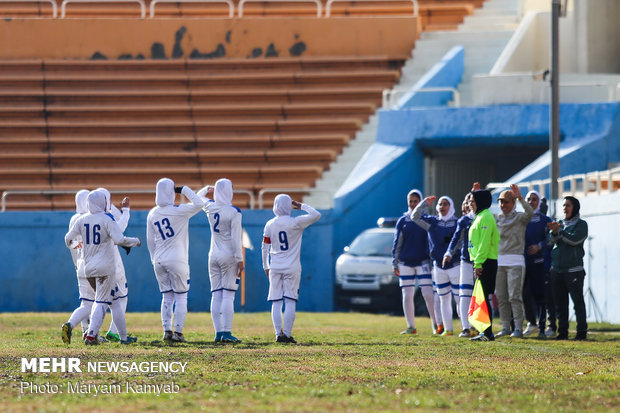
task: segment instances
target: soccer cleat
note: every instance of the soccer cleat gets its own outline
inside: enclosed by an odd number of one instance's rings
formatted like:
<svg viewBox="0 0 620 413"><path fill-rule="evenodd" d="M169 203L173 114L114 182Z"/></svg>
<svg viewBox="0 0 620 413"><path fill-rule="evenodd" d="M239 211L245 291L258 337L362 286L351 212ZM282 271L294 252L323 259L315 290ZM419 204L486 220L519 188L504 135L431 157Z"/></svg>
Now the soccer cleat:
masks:
<svg viewBox="0 0 620 413"><path fill-rule="evenodd" d="M400 332L401 336L402 335L408 334L413 335L417 334L417 330L416 329L412 327L408 327L407 329Z"/></svg>
<svg viewBox="0 0 620 413"><path fill-rule="evenodd" d="M495 333L495 338L497 338L504 337L512 335L511 334L510 330L504 329L503 329L496 334Z"/></svg>
<svg viewBox="0 0 620 413"><path fill-rule="evenodd" d="M72 331L72 327L70 323L69 322L62 324L61 331L61 338L64 344L70 344L71 342Z"/></svg>
<svg viewBox="0 0 620 413"><path fill-rule="evenodd" d="M137 337L134 337L128 336L126 340L119 339L120 344L126 345L129 344L136 343L137 341Z"/></svg>
<svg viewBox="0 0 620 413"><path fill-rule="evenodd" d="M235 344L240 343L243 341L239 339L233 336L232 336L231 332L223 332L222 335L221 341L224 343L231 343Z"/></svg>
<svg viewBox="0 0 620 413"><path fill-rule="evenodd" d="M169 330L168 330L164 332L163 339L165 341L172 341L173 332Z"/></svg>
<svg viewBox="0 0 620 413"><path fill-rule="evenodd" d="M98 335L97 334L97 339L100 344L102 343L106 343L108 340L102 336Z"/></svg>
<svg viewBox="0 0 620 413"><path fill-rule="evenodd" d="M282 334L276 337L276 342L279 343L287 343L286 337Z"/></svg>
<svg viewBox="0 0 620 413"><path fill-rule="evenodd" d="M434 333L436 335L441 335L444 331L444 326L443 324L439 324L437 327L437 328Z"/></svg>
<svg viewBox="0 0 620 413"><path fill-rule="evenodd" d="M546 337L550 337L551 338L555 336L556 334L556 332L554 328L548 327L545 331L544 333Z"/></svg>
<svg viewBox="0 0 620 413"><path fill-rule="evenodd" d="M468 338L472 337L471 333L469 329L463 329L461 333L460 333L458 337L461 338Z"/></svg>
<svg viewBox="0 0 620 413"><path fill-rule="evenodd" d="M447 330L445 331L440 335L444 337L447 336L453 336L453 331Z"/></svg>
<svg viewBox="0 0 620 413"><path fill-rule="evenodd" d="M528 336L532 334L537 333L539 332L539 328L535 325L532 324L528 322L526 328L523 332L523 336Z"/></svg>
<svg viewBox="0 0 620 413"><path fill-rule="evenodd" d="M470 338L470 341L490 341L490 340L484 333L480 333L480 334L474 337Z"/></svg>
<svg viewBox="0 0 620 413"><path fill-rule="evenodd" d="M223 333L221 332L216 332L216 333L215 337L214 342L219 343L217 342L222 342Z"/></svg>
<svg viewBox="0 0 620 413"><path fill-rule="evenodd" d="M108 331L105 337L108 341L113 342L120 342L121 340L120 336L117 334L110 331Z"/></svg>
<svg viewBox="0 0 620 413"><path fill-rule="evenodd" d="M297 342L292 336L288 337L290 336L284 336L286 340L287 343L296 344L297 344Z"/></svg>
<svg viewBox="0 0 620 413"><path fill-rule="evenodd" d="M99 342L97 338L96 337L88 336L88 334L84 340L84 344L87 345L99 345Z"/></svg>
<svg viewBox="0 0 620 413"><path fill-rule="evenodd" d="M587 333L577 333L575 337L574 336L574 340L579 341L583 341L587 340Z"/></svg>
<svg viewBox="0 0 620 413"><path fill-rule="evenodd" d="M186 342L186 341L183 334L178 332L174 332L171 338L171 341L176 342Z"/></svg>
<svg viewBox="0 0 620 413"><path fill-rule="evenodd" d="M521 330L515 329L510 336L510 337L515 338L523 338L523 334Z"/></svg>

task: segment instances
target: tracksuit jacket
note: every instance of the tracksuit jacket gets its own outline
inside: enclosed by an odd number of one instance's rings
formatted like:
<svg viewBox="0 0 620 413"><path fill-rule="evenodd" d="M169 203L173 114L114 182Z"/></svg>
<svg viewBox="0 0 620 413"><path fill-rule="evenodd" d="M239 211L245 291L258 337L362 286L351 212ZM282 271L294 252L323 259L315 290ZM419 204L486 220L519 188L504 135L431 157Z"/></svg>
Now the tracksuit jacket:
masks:
<svg viewBox="0 0 620 413"><path fill-rule="evenodd" d="M549 245L554 245L551 253L552 269L558 272L577 272L583 270L584 243L588 235L588 224L577 215L569 220L559 221L560 229L556 235L549 231L548 241Z"/></svg>

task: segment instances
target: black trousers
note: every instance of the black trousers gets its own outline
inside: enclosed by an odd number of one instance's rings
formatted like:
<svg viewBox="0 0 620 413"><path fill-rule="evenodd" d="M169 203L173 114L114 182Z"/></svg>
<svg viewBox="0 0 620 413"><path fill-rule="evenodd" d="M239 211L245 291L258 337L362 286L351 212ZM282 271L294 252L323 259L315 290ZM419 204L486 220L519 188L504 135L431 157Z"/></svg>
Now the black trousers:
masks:
<svg viewBox="0 0 620 413"><path fill-rule="evenodd" d="M568 336L569 320L568 322L569 312L569 295L573 302L575 314L577 322L577 336L585 336L587 333L586 310L583 292L583 287L585 275L585 271L573 272L560 272L551 270L551 278L553 294L556 307L556 312L558 324L558 336Z"/></svg>
<svg viewBox="0 0 620 413"><path fill-rule="evenodd" d="M491 325L484 332L485 336L489 337L493 337L492 327L492 323L493 311L491 300L489 296L494 293L495 289L496 282L497 264L497 260L493 259L487 259L482 265L482 273L479 277L481 284L485 297L490 318Z"/></svg>
<svg viewBox="0 0 620 413"><path fill-rule="evenodd" d="M547 315L549 323L549 327L554 331L557 331L556 312L555 302L553 296L553 291L550 272L547 272L545 276L545 296Z"/></svg>
<svg viewBox="0 0 620 413"><path fill-rule="evenodd" d="M546 289L545 285L546 275L545 267L544 263L537 263L526 265L525 282L523 290L523 296L526 320L534 326L538 321L538 326L541 331L544 331L546 323Z"/></svg>

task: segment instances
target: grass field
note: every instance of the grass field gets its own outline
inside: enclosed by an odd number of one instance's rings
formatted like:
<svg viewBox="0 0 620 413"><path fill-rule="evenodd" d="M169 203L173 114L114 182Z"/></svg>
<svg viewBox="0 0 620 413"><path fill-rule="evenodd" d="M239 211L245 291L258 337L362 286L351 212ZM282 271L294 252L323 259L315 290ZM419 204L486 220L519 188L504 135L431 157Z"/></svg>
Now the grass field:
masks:
<svg viewBox="0 0 620 413"><path fill-rule="evenodd" d="M0 313L1 338L0 343L0 405L3 411L224 411L229 412L248 411L347 411L374 412L411 410L504 411L618 411L620 407L620 335L613 326L593 324L589 342L505 338L489 343L477 343L455 337L432 337L428 319L417 319L418 336L400 336L405 321L399 317L350 313L317 314L298 313L294 331L298 346L274 343L269 313L236 314L233 333L245 341L235 346L212 343L212 330L209 313L189 314L185 332L188 343L166 346L161 340L159 315L130 313L127 317L129 330L140 337L138 343L130 346L109 343L96 347L86 347L77 339L70 345L64 345L59 338L60 326L69 314ZM88 362L135 361L187 362L185 373L110 373L106 372L58 373L21 372L21 357L78 357L83 368ZM122 389L116 394L68 393L68 387L77 384ZM133 393L149 386L171 384L178 386L178 393ZM24 382L43 390L57 386L58 393L34 393ZM103 326L109 324L109 314Z"/></svg>

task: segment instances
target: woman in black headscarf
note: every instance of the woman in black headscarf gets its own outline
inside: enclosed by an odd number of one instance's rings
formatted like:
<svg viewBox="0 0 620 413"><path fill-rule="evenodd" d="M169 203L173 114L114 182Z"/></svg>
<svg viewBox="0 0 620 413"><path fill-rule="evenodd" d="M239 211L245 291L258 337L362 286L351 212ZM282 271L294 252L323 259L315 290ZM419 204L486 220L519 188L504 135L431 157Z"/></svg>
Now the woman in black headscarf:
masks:
<svg viewBox="0 0 620 413"><path fill-rule="evenodd" d="M551 254L551 280L558 321L558 340L564 340L568 338L568 299L569 293L573 302L577 323L577 329L576 340L585 340L587 335L586 311L583 293L583 288L585 273L583 264L584 248L584 243L588 235L588 227L586 222L579 217L580 205L578 200L571 196L566 196L563 203L564 220L549 223L548 227L550 231L548 241L553 247Z"/></svg>

